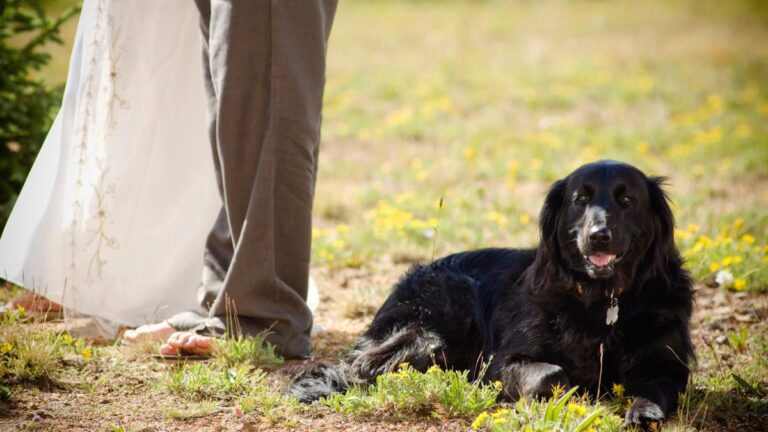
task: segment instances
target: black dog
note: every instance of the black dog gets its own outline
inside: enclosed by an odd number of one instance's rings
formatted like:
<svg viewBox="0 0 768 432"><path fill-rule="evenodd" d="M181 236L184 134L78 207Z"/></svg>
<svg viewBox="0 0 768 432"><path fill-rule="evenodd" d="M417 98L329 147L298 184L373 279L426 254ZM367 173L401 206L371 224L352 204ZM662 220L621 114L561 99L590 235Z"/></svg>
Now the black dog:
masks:
<svg viewBox="0 0 768 432"><path fill-rule="evenodd" d="M410 270L397 285L341 367L317 365L296 377L289 392L304 402L347 388L352 383L369 382L403 362L425 372L433 363L447 368L476 370L479 363L492 359L485 380L502 380L505 395L511 398L548 396L553 385L578 386L595 394L600 389L604 395L613 383L622 384L634 401L625 418L631 425L664 419L676 406L678 394L686 389L690 362L694 361L688 326L692 308L692 284L673 241L674 220L659 178L650 178L630 165L609 160L584 165L551 187L540 215L541 242L536 250L489 249L459 253Z"/></svg>

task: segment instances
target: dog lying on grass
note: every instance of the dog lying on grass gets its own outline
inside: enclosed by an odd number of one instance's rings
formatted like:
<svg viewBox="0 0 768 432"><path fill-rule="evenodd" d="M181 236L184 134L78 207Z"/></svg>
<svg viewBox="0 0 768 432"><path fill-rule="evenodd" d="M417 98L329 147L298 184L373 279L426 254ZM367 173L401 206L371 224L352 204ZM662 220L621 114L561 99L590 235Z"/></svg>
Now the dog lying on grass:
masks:
<svg viewBox="0 0 768 432"><path fill-rule="evenodd" d="M306 403L358 383L369 383L404 362L423 372L434 364L447 368L477 370L483 362L491 361L484 379L503 382L502 398L547 397L555 385L576 386L595 394L608 392L611 384L622 384L634 401L626 414L627 423L641 425L665 419L676 407L678 394L685 390L694 355L688 331L693 299L691 278L684 269L673 239L674 221L660 178L649 177L633 166L615 161L601 161L585 165L553 184L547 195L540 216L541 241L536 249L484 249L450 255L423 266L415 266L398 282L362 337L340 366L313 365L294 378L289 393Z"/></svg>

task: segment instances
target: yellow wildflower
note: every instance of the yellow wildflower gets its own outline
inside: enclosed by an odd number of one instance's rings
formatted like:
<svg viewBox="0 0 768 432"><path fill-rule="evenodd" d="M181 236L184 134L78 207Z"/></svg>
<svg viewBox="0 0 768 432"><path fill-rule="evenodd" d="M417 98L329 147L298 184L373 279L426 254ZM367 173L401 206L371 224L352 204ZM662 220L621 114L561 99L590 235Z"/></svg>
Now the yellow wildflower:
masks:
<svg viewBox="0 0 768 432"><path fill-rule="evenodd" d="M687 226L687 230L692 233L695 233L699 231L700 229L700 227L698 225L694 224L690 224Z"/></svg>
<svg viewBox="0 0 768 432"><path fill-rule="evenodd" d="M463 151L463 155L466 160L471 161L475 159L477 154L475 149L472 147L466 147Z"/></svg>
<svg viewBox="0 0 768 432"><path fill-rule="evenodd" d="M496 419L500 417L505 416L509 413L509 410L505 408L501 408L493 413L492 416L495 420Z"/></svg>
<svg viewBox="0 0 768 432"><path fill-rule="evenodd" d="M739 256L733 256L733 264L738 264L742 262L743 262L743 257Z"/></svg>
<svg viewBox="0 0 768 432"><path fill-rule="evenodd" d="M0 353L4 354L10 352L13 348L13 344L7 342L1 346L0 347Z"/></svg>
<svg viewBox="0 0 768 432"><path fill-rule="evenodd" d="M719 270L720 268L720 267L719 263L715 262L712 262L709 267L710 272L715 272Z"/></svg>
<svg viewBox="0 0 768 432"><path fill-rule="evenodd" d="M723 267L726 267L732 264L733 262L733 257L731 256L726 256L721 262Z"/></svg>
<svg viewBox="0 0 768 432"><path fill-rule="evenodd" d="M743 227L745 222L744 221L742 218L736 218L733 223L733 226L737 229L739 229Z"/></svg>
<svg viewBox="0 0 768 432"><path fill-rule="evenodd" d="M493 385L494 387L497 391L501 391L503 388L503 384L502 382L497 380L498 381L494 381Z"/></svg>
<svg viewBox="0 0 768 432"><path fill-rule="evenodd" d="M409 362L403 362L399 364L399 368L400 370L404 370L408 369L410 365Z"/></svg>
<svg viewBox="0 0 768 432"><path fill-rule="evenodd" d="M526 225L530 223L531 221L531 216L526 213L521 213L519 217L519 220L521 224Z"/></svg>
<svg viewBox="0 0 768 432"><path fill-rule="evenodd" d="M67 333L63 333L60 337L60 341L65 345L72 345L74 342L74 338L73 340L72 336Z"/></svg>
<svg viewBox="0 0 768 432"><path fill-rule="evenodd" d="M751 244L750 245L754 243L756 239L752 235L748 234L744 234L741 238L741 241L747 244Z"/></svg>
<svg viewBox="0 0 768 432"><path fill-rule="evenodd" d="M480 427L484 425L488 417L488 412L484 411L480 414L479 414L473 422L471 426L472 428L476 430L480 428Z"/></svg>
<svg viewBox="0 0 768 432"><path fill-rule="evenodd" d="M707 101L707 106L714 111L719 111L723 106L723 100L721 96L716 94L713 94L708 96Z"/></svg>
<svg viewBox="0 0 768 432"><path fill-rule="evenodd" d="M734 281L733 286L734 290L738 291L742 291L745 289L746 285L746 280L742 278L738 278Z"/></svg>
<svg viewBox="0 0 768 432"><path fill-rule="evenodd" d="M17 311L18 315L20 318L24 318L25 316L25 309L23 306L19 305L17 305Z"/></svg>
<svg viewBox="0 0 768 432"><path fill-rule="evenodd" d="M92 355L91 349L87 347L83 349L81 353L82 357L86 359L90 358Z"/></svg>
<svg viewBox="0 0 768 432"><path fill-rule="evenodd" d="M615 396L618 397L623 397L624 393L625 390L623 385L621 384L614 383L612 387L612 391Z"/></svg>
<svg viewBox="0 0 768 432"><path fill-rule="evenodd" d="M490 221L490 222L494 222L501 226L502 227L506 227L507 223L507 217L503 214L497 211L491 211L486 214L486 219Z"/></svg>
<svg viewBox="0 0 768 432"><path fill-rule="evenodd" d="M572 402L568 404L568 411L575 414L579 416L582 416L586 414L586 409L582 406L578 404Z"/></svg>
<svg viewBox="0 0 768 432"><path fill-rule="evenodd" d="M626 410L629 410L631 407L633 402L631 398L628 398L626 404Z"/></svg>
<svg viewBox="0 0 768 432"><path fill-rule="evenodd" d="M344 240L336 239L331 243L331 247L335 248L336 249L341 249L345 247L346 246L346 242L342 241Z"/></svg>
<svg viewBox="0 0 768 432"><path fill-rule="evenodd" d="M429 374L436 374L441 372L441 368L435 364L428 369L426 373Z"/></svg>
<svg viewBox="0 0 768 432"><path fill-rule="evenodd" d="M341 234L348 234L349 232L349 226L345 224L340 224L335 227L336 231L340 233Z"/></svg>

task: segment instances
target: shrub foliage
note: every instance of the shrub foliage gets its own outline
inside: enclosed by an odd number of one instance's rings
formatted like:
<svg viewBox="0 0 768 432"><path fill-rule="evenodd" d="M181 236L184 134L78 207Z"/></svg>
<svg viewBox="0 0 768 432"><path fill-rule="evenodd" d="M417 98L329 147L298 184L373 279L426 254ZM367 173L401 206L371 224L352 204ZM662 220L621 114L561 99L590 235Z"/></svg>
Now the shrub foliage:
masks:
<svg viewBox="0 0 768 432"><path fill-rule="evenodd" d="M0 0L0 78L0 230L4 226L20 190L51 124L61 100L63 85L50 86L38 74L49 62L50 56L44 49L47 43L63 43L59 35L62 25L80 11L80 6L71 7L55 18L47 16L42 0Z"/></svg>

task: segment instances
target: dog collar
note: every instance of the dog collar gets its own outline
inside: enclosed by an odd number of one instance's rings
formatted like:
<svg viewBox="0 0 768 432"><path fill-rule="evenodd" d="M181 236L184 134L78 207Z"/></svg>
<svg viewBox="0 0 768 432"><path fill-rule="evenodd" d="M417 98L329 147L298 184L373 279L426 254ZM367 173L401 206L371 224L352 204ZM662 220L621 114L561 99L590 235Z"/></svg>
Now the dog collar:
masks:
<svg viewBox="0 0 768 432"><path fill-rule="evenodd" d="M618 318L619 311L618 298L624 291L624 287L620 287L617 289L615 288L611 290L610 297L610 303L608 308L606 312L606 325L612 326L617 322ZM584 291L581 283L576 281L576 289L580 297L583 296Z"/></svg>

